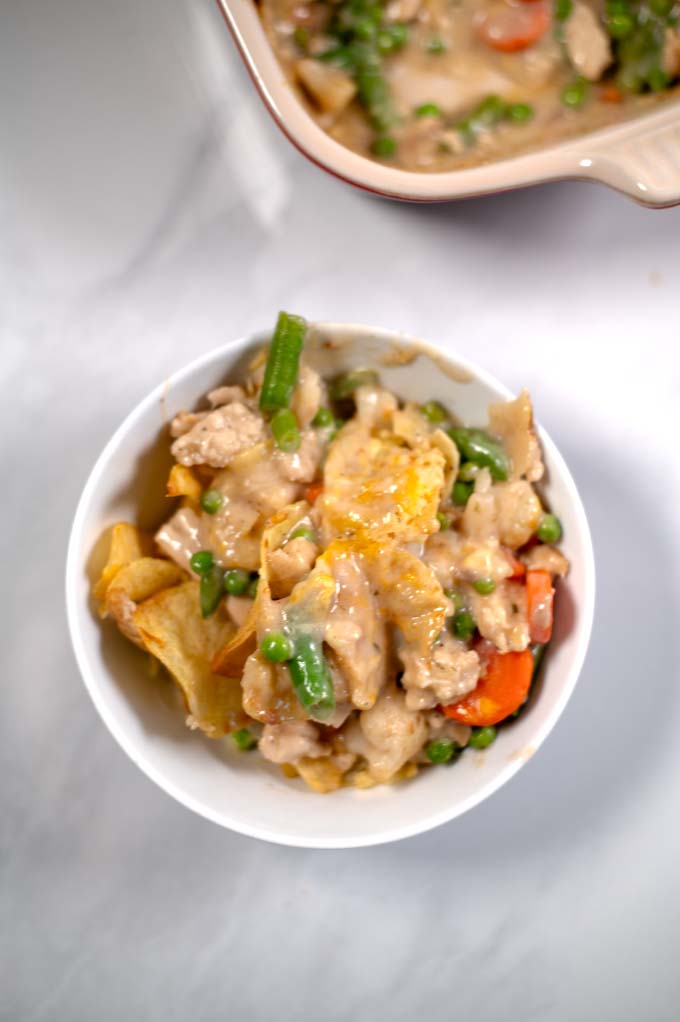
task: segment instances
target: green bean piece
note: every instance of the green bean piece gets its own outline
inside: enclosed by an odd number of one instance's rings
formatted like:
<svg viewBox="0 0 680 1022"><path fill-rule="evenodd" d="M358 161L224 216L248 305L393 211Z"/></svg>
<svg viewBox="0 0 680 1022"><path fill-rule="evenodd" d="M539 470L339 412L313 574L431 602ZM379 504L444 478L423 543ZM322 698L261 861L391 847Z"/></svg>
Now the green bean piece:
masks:
<svg viewBox="0 0 680 1022"><path fill-rule="evenodd" d="M472 127L478 129L491 127L497 124L507 116L509 111L508 104L500 97L496 95L489 95L476 107L471 116Z"/></svg>
<svg viewBox="0 0 680 1022"><path fill-rule="evenodd" d="M456 444L463 459L474 462L481 467L486 467L495 481L507 481L510 471L510 461L500 442L490 436L482 430L471 428L453 427L447 433Z"/></svg>
<svg viewBox="0 0 680 1022"><path fill-rule="evenodd" d="M415 108L414 113L417 118L424 118L426 117L439 118L443 115L441 109L437 104L430 102L419 105Z"/></svg>
<svg viewBox="0 0 680 1022"><path fill-rule="evenodd" d="M298 376L300 355L303 347L308 323L301 317L281 311L279 315L270 346L259 403L260 409L268 413L289 407Z"/></svg>
<svg viewBox="0 0 680 1022"><path fill-rule="evenodd" d="M557 21L562 22L567 20L571 14L573 9L573 0L555 0L554 11L554 16Z"/></svg>
<svg viewBox="0 0 680 1022"><path fill-rule="evenodd" d="M335 46L318 55L315 59L325 63L333 63L342 69L353 70L354 66L354 56L350 47L346 46Z"/></svg>
<svg viewBox="0 0 680 1022"><path fill-rule="evenodd" d="M495 726L492 725L483 727L473 728L468 744L471 748L479 750L488 748L495 740L497 735L497 730Z"/></svg>
<svg viewBox="0 0 680 1022"><path fill-rule="evenodd" d="M536 536L541 542L549 544L554 544L558 542L562 535L562 528L560 520L554 514L546 513L541 519L538 527L536 531Z"/></svg>
<svg viewBox="0 0 680 1022"><path fill-rule="evenodd" d="M354 47L355 63L354 76L357 87L359 101L365 108L374 129L383 136L393 126L395 119L389 87L383 74L380 58L378 52L369 48L362 48L358 45Z"/></svg>
<svg viewBox="0 0 680 1022"><path fill-rule="evenodd" d="M259 576L256 574L249 583L246 591L246 595L253 600L256 599L258 589L259 581Z"/></svg>
<svg viewBox="0 0 680 1022"><path fill-rule="evenodd" d="M452 629L455 636L462 641L466 641L470 639L474 633L476 627L474 619L468 610L460 610L455 613L452 620Z"/></svg>
<svg viewBox="0 0 680 1022"><path fill-rule="evenodd" d="M210 569L202 574L200 578L199 591L199 601L202 618L206 618L212 615L218 607L223 594L224 571L218 566L214 565Z"/></svg>
<svg viewBox="0 0 680 1022"><path fill-rule="evenodd" d="M454 610L456 612L464 609L464 598L460 590L455 589L445 591L445 595L453 602Z"/></svg>
<svg viewBox="0 0 680 1022"><path fill-rule="evenodd" d="M480 466L472 462L463 462L460 466L457 477L460 482L474 482L480 470Z"/></svg>
<svg viewBox="0 0 680 1022"><path fill-rule="evenodd" d="M250 581L250 572L240 569L229 569L224 576L224 589L230 595L237 596L241 596L245 594L248 588Z"/></svg>
<svg viewBox="0 0 680 1022"><path fill-rule="evenodd" d="M588 82L583 78L580 77L575 79L563 89L561 96L562 103L571 108L578 108L586 101L588 93Z"/></svg>
<svg viewBox="0 0 680 1022"><path fill-rule="evenodd" d="M669 77L662 67L658 66L653 66L649 71L647 77L647 83L653 92L661 92L669 86L670 82Z"/></svg>
<svg viewBox="0 0 680 1022"><path fill-rule="evenodd" d="M312 425L317 428L324 428L332 426L336 423L332 411L327 408L320 408L312 420Z"/></svg>
<svg viewBox="0 0 680 1022"><path fill-rule="evenodd" d="M398 22L386 25L378 31L376 38L376 44L380 53L384 55L388 55L397 51L402 48L408 40L409 31L407 25L403 23Z"/></svg>
<svg viewBox="0 0 680 1022"><path fill-rule="evenodd" d="M324 654L321 641L306 633L298 633L293 640L293 655L288 664L293 686L300 704L313 717L319 720L325 720L335 709L335 697L332 680Z"/></svg>
<svg viewBox="0 0 680 1022"><path fill-rule="evenodd" d="M300 538L305 539L312 543L317 543L317 537L314 531L310 528L306 526L299 526L289 535L289 541Z"/></svg>
<svg viewBox="0 0 680 1022"><path fill-rule="evenodd" d="M389 158L395 154L397 146L396 140L390 136L377 136L374 140L371 146L371 150L374 155L383 158Z"/></svg>
<svg viewBox="0 0 680 1022"><path fill-rule="evenodd" d="M475 580L472 584L475 591L481 595L490 595L496 590L496 583L494 579L490 578L481 579Z"/></svg>
<svg viewBox="0 0 680 1022"><path fill-rule="evenodd" d="M648 0L649 6L652 12L660 18L667 18L671 13L675 4L676 0Z"/></svg>
<svg viewBox="0 0 680 1022"><path fill-rule="evenodd" d="M240 751L247 751L251 750L257 745L257 741L248 728L243 728L231 734L233 742Z"/></svg>
<svg viewBox="0 0 680 1022"><path fill-rule="evenodd" d="M444 764L452 761L460 753L460 746L454 741L446 739L430 741L425 748L425 753L429 760L434 764Z"/></svg>
<svg viewBox="0 0 680 1022"><path fill-rule="evenodd" d="M208 550L200 550L192 555L190 559L190 568L197 574L202 575L211 570L214 564L214 558L212 552Z"/></svg>
<svg viewBox="0 0 680 1022"><path fill-rule="evenodd" d="M222 494L219 490L213 489L208 489L201 494L200 503L201 508L208 514L215 514L221 508L224 499Z"/></svg>
<svg viewBox="0 0 680 1022"><path fill-rule="evenodd" d="M262 653L267 660L272 663L282 663L290 660L293 653L293 645L290 639L283 632L273 631L267 633L263 638L260 644L260 648Z"/></svg>
<svg viewBox="0 0 680 1022"><path fill-rule="evenodd" d="M443 531L449 528L450 524L449 518L443 512L438 512L436 516L440 527L440 531Z"/></svg>
<svg viewBox="0 0 680 1022"><path fill-rule="evenodd" d="M455 505L461 507L466 505L474 489L474 484L457 481L453 484L452 493L452 500Z"/></svg>
<svg viewBox="0 0 680 1022"><path fill-rule="evenodd" d="M510 105L508 110L508 114L511 120L517 123L525 123L532 119L534 115L534 110L533 106L527 103L515 103Z"/></svg>
<svg viewBox="0 0 680 1022"><path fill-rule="evenodd" d="M329 393L332 400L339 401L351 397L355 390L362 386L377 386L379 382L378 374L373 369L358 369L346 373L332 381L329 386Z"/></svg>
<svg viewBox="0 0 680 1022"><path fill-rule="evenodd" d="M636 20L632 13L622 11L611 14L607 17L607 28L611 37L618 40L623 39L629 36L634 32L636 25Z"/></svg>
<svg viewBox="0 0 680 1022"><path fill-rule="evenodd" d="M271 430L276 446L285 453L292 453L299 449L301 440L299 426L295 415L289 408L283 408L275 412L271 420Z"/></svg>

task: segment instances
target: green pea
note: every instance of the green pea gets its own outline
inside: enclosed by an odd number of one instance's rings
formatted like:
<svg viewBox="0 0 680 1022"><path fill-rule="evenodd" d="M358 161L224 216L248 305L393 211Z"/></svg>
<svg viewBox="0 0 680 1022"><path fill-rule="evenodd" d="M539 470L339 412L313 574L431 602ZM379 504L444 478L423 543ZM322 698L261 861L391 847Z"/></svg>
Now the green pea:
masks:
<svg viewBox="0 0 680 1022"><path fill-rule="evenodd" d="M422 118L429 117L438 118L442 116L442 112L439 106L435 103L427 102L415 108L414 113L417 118Z"/></svg>
<svg viewBox="0 0 680 1022"><path fill-rule="evenodd" d="M651 68L647 75L647 82L652 91L659 92L667 88L669 84L669 78L665 71L660 66L656 66Z"/></svg>
<svg viewBox="0 0 680 1022"><path fill-rule="evenodd" d="M202 575L209 571L214 566L214 558L212 552L208 550L202 550L193 554L190 559L190 566L195 573Z"/></svg>
<svg viewBox="0 0 680 1022"><path fill-rule="evenodd" d="M390 136L379 136L373 140L371 148L374 155L383 158L389 158L395 154L397 146L396 140Z"/></svg>
<svg viewBox="0 0 680 1022"><path fill-rule="evenodd" d="M452 629L455 636L462 641L468 641L472 636L476 627L474 619L468 610L460 610L454 614L452 621Z"/></svg>
<svg viewBox="0 0 680 1022"><path fill-rule="evenodd" d="M467 503L474 489L474 484L456 481L454 484L452 491L452 497L453 503L457 506L465 506Z"/></svg>
<svg viewBox="0 0 680 1022"><path fill-rule="evenodd" d="M372 41L376 34L377 28L376 24L371 18L366 18L356 22L354 26L355 35L360 39L366 41Z"/></svg>
<svg viewBox="0 0 680 1022"><path fill-rule="evenodd" d="M497 728L491 725L477 728L473 728L469 741L469 747L476 749L484 749L490 746L496 738L497 734Z"/></svg>
<svg viewBox="0 0 680 1022"><path fill-rule="evenodd" d="M496 587L496 583L494 579L490 578L485 578L474 581L472 584L475 591L481 595L488 595L494 592Z"/></svg>
<svg viewBox="0 0 680 1022"><path fill-rule="evenodd" d="M332 411L327 408L320 408L312 420L312 426L319 428L325 428L334 425L335 421Z"/></svg>
<svg viewBox="0 0 680 1022"><path fill-rule="evenodd" d="M561 95L562 104L571 108L579 108L585 101L588 94L588 84L585 79L577 78L564 88Z"/></svg>
<svg viewBox="0 0 680 1022"><path fill-rule="evenodd" d="M510 105L508 112L510 119L517 123L523 123L532 119L534 115L534 107L527 103L516 103Z"/></svg>
<svg viewBox="0 0 680 1022"><path fill-rule="evenodd" d="M290 660L293 654L293 646L289 638L281 632L273 631L266 634L263 638L260 644L261 651L266 659L273 663L282 663Z"/></svg>
<svg viewBox="0 0 680 1022"><path fill-rule="evenodd" d="M234 596L241 596L246 593L250 580L250 573L241 569L231 569L226 572L224 578L224 588L227 593Z"/></svg>
<svg viewBox="0 0 680 1022"><path fill-rule="evenodd" d="M492 94L488 96L476 107L471 116L472 128L490 127L498 123L506 117L509 111L508 106L501 97Z"/></svg>
<svg viewBox="0 0 680 1022"><path fill-rule="evenodd" d="M438 36L432 36L427 41L425 45L427 52L433 55L440 55L446 52L447 47L444 41Z"/></svg>
<svg viewBox="0 0 680 1022"><path fill-rule="evenodd" d="M213 565L210 569L202 573L200 578L199 593L199 601L202 618L206 618L212 615L217 608L223 595L224 572L219 566Z"/></svg>
<svg viewBox="0 0 680 1022"><path fill-rule="evenodd" d="M255 575L249 583L246 591L246 595L250 598L254 600L256 598L259 582L259 576Z"/></svg>
<svg viewBox="0 0 680 1022"><path fill-rule="evenodd" d="M317 539L315 532L311 528L304 526L299 526L290 534L289 541L299 538L303 538L312 543L316 543Z"/></svg>
<svg viewBox="0 0 680 1022"><path fill-rule="evenodd" d="M541 542L549 544L554 544L560 540L563 531L560 521L554 514L546 513L543 516L536 531L536 536Z"/></svg>
<svg viewBox="0 0 680 1022"><path fill-rule="evenodd" d="M573 0L556 0L554 8L554 16L557 21L566 21L572 13L573 7Z"/></svg>
<svg viewBox="0 0 680 1022"><path fill-rule="evenodd" d="M457 479L462 482L473 482L480 471L480 467L473 462L464 462L459 469Z"/></svg>
<svg viewBox="0 0 680 1022"><path fill-rule="evenodd" d="M441 531L448 529L450 525L450 521L448 517L442 512L437 512L437 518Z"/></svg>
<svg viewBox="0 0 680 1022"><path fill-rule="evenodd" d="M447 418L447 413L441 404L435 401L428 401L420 407L421 414L425 417L427 421L434 425L439 424Z"/></svg>
<svg viewBox="0 0 680 1022"><path fill-rule="evenodd" d="M454 741L445 739L429 741L425 749L425 753L433 764L442 764L450 762L460 751L460 746Z"/></svg>
<svg viewBox="0 0 680 1022"><path fill-rule="evenodd" d="M233 742L240 751L247 751L251 750L257 745L257 741L248 728L243 728L231 734Z"/></svg>
<svg viewBox="0 0 680 1022"><path fill-rule="evenodd" d="M200 506L208 514L215 514L222 506L224 498L220 491L213 489L208 489L202 493L200 500Z"/></svg>

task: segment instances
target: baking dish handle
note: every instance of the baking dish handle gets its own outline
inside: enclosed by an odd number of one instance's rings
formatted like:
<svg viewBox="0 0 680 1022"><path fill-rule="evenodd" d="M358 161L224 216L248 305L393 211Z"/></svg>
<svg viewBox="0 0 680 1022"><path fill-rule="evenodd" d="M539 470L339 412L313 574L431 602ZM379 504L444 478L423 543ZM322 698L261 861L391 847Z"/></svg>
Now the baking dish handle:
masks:
<svg viewBox="0 0 680 1022"><path fill-rule="evenodd" d="M578 161L578 177L599 181L631 197L643 205L654 208L662 208L680 204L680 114L675 110L665 111L661 120L652 125L645 126L633 134L626 132L618 139L603 140L599 145L595 140L589 147L588 155L582 154Z"/></svg>

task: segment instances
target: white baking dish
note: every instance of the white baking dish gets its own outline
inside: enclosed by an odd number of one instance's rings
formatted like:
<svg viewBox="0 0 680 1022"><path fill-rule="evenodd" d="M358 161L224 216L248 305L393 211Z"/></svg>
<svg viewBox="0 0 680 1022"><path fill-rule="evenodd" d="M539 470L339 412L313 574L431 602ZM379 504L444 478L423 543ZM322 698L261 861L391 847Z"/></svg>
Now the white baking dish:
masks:
<svg viewBox="0 0 680 1022"><path fill-rule="evenodd" d="M366 158L336 143L310 118L281 69L266 36L254 0L217 0L252 78L269 111L291 142L316 165L353 185L384 196L412 201L444 201L507 190L559 179L581 179L601 182L627 195L646 206L659 208L680 204L680 99L674 98L654 109L624 122L520 155L484 165L439 173L417 173L386 166Z"/></svg>

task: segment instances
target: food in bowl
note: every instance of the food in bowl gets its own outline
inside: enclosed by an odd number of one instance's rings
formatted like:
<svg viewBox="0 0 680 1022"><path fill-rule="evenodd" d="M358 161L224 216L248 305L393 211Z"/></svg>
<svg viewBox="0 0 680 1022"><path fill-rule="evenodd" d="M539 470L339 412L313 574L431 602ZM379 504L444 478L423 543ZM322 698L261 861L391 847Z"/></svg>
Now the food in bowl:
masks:
<svg viewBox="0 0 680 1022"><path fill-rule="evenodd" d="M624 119L650 106L667 93L680 74L679 4L673 0L398 0L346 0L336 1L261 0L260 9L267 34L282 66L319 124L337 141L355 151L407 170L442 171L482 163Z"/></svg>
<svg viewBox="0 0 680 1022"><path fill-rule="evenodd" d="M245 378L210 391L205 409L179 412L170 425L172 457L166 493L180 502L152 536L123 521L113 528L108 561L93 591L103 616L111 616L126 637L151 654L176 681L190 726L215 739L229 735L241 750L257 747L262 756L323 793L349 785L365 787L411 777L422 767L455 762L466 747L482 749L494 742L497 726L512 722L527 703L537 663L551 637L555 583L570 567L556 546L562 533L559 520L543 506L536 487L544 472L528 394L490 406L488 429L462 425L443 404L404 402L382 386L373 366L324 380L305 357L306 322L281 312L268 350L255 357Z"/></svg>

